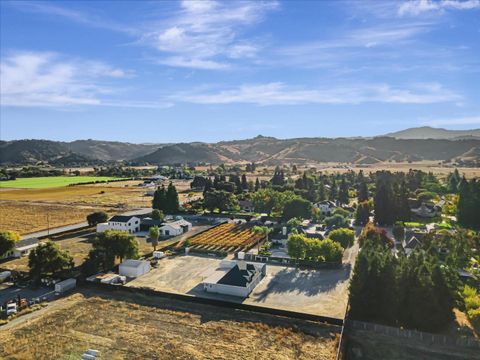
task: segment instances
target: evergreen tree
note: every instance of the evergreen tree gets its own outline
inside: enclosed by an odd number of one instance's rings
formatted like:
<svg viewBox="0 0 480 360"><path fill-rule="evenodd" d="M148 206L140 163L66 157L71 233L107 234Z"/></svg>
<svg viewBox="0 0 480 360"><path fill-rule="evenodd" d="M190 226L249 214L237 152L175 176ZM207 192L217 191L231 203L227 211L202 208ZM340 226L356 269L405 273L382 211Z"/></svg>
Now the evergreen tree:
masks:
<svg viewBox="0 0 480 360"><path fill-rule="evenodd" d="M374 201L375 221L382 225L392 225L396 217L395 214L395 210L394 197L391 180L391 174L386 172L378 172L377 175L375 196L374 197Z"/></svg>
<svg viewBox="0 0 480 360"><path fill-rule="evenodd" d="M165 212L170 214L178 212L179 208L179 200L177 191L175 187L172 182L170 182L167 189L166 194L166 209L164 209Z"/></svg>
<svg viewBox="0 0 480 360"><path fill-rule="evenodd" d="M358 186L357 193L358 202L360 203L361 202L368 201L368 188L366 182L362 176L360 179Z"/></svg>
<svg viewBox="0 0 480 360"><path fill-rule="evenodd" d="M333 178L330 187L329 196L329 200L332 201L337 201L338 190L337 185L335 179L336 178Z"/></svg>
<svg viewBox="0 0 480 360"><path fill-rule="evenodd" d="M255 183L255 192L259 190L260 188L260 183L258 178L257 176Z"/></svg>
<svg viewBox="0 0 480 360"><path fill-rule="evenodd" d="M407 186L405 181L402 181L399 187L397 187L396 200L395 220L405 221L409 221L411 217L411 213L410 208L408 201L409 194Z"/></svg>
<svg viewBox="0 0 480 360"><path fill-rule="evenodd" d="M241 181L241 187L244 191L248 190L248 185L247 178L245 174L242 174Z"/></svg>
<svg viewBox="0 0 480 360"><path fill-rule="evenodd" d="M154 194L154 196L152 202L152 208L161 210L165 212L166 208L166 202L167 204L166 197L166 190L163 184L161 187L157 188L157 189Z"/></svg>
<svg viewBox="0 0 480 360"><path fill-rule="evenodd" d="M318 199L319 201L323 201L326 200L326 191L323 179L322 179L319 184L318 187Z"/></svg>
<svg viewBox="0 0 480 360"><path fill-rule="evenodd" d="M346 182L344 177L343 176L339 189L338 199L341 205L342 204L348 204L349 202L348 186Z"/></svg>

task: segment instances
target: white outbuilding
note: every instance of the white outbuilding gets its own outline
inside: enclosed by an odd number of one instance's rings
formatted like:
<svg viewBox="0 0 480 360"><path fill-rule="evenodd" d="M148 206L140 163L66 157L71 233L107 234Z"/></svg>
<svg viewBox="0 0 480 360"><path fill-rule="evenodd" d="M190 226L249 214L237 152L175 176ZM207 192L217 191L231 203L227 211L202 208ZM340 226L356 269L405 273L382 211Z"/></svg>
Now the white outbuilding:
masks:
<svg viewBox="0 0 480 360"><path fill-rule="evenodd" d="M175 236L183 234L191 230L192 228L192 224L184 219L182 219L171 222L165 224L159 228L160 232L160 236Z"/></svg>
<svg viewBox="0 0 480 360"><path fill-rule="evenodd" d="M124 276L131 278L136 278L145 274L149 272L151 267L149 261L144 260L125 259L119 266L119 275Z"/></svg>

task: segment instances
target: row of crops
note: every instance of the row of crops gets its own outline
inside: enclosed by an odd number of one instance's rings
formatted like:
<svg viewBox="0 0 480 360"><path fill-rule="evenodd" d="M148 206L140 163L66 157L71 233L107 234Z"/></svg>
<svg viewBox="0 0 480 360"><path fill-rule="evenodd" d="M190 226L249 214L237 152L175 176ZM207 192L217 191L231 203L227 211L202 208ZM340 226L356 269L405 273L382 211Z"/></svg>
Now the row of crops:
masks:
<svg viewBox="0 0 480 360"><path fill-rule="evenodd" d="M263 238L263 235L253 234L251 226L243 224L240 225L225 223L197 235L196 235L189 239L190 246L196 249L204 251L211 251L234 252L245 250L250 248Z"/></svg>

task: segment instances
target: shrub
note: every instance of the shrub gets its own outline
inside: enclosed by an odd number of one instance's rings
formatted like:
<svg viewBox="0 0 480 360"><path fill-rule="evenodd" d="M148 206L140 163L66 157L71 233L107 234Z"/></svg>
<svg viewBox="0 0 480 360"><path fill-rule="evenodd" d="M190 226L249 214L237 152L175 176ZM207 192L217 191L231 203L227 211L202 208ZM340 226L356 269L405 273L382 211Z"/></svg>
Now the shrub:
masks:
<svg viewBox="0 0 480 360"><path fill-rule="evenodd" d="M341 246L345 249L353 245L355 237L354 231L346 228L341 228L343 229L338 229L331 231L328 237L332 240L341 244Z"/></svg>

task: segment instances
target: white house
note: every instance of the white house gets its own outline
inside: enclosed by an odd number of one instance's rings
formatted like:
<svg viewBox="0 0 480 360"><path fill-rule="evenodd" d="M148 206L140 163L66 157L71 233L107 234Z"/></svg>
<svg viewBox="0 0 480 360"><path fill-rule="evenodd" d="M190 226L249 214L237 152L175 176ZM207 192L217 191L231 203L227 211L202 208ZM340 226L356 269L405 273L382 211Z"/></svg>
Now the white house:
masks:
<svg viewBox="0 0 480 360"><path fill-rule="evenodd" d="M96 232L104 232L108 230L119 230L126 231L130 233L134 233L140 231L140 218L133 216L116 215L109 219L107 223L103 223L97 224Z"/></svg>
<svg viewBox="0 0 480 360"><path fill-rule="evenodd" d="M140 276L149 272L150 270L150 263L144 260L140 260L126 259L119 266L119 275L124 276L131 278L136 278Z"/></svg>
<svg viewBox="0 0 480 360"><path fill-rule="evenodd" d="M4 259L12 257L19 258L24 256L28 256L31 251L32 250L39 246L39 240L36 238L30 238L28 239L20 240L15 242L15 248L10 251L3 256L2 259Z"/></svg>
<svg viewBox="0 0 480 360"><path fill-rule="evenodd" d="M192 224L184 219L182 219L171 222L165 224L159 228L160 232L160 236L175 236L180 235L189 231L192 229Z"/></svg>
<svg viewBox="0 0 480 360"><path fill-rule="evenodd" d="M333 212L336 207L335 203L332 201L324 200L326 201L321 201L315 204L315 207L319 209L321 214L321 215L330 216L331 216Z"/></svg>
<svg viewBox="0 0 480 360"><path fill-rule="evenodd" d="M266 274L266 264L246 262L242 260L237 261L222 261L218 269L205 280L203 282L204 290L208 292L241 297L247 297Z"/></svg>
<svg viewBox="0 0 480 360"><path fill-rule="evenodd" d="M421 241L416 237L415 236L411 236L408 241L405 239L402 244L403 247L406 255L409 256L413 250L414 251L417 248L421 247L422 245Z"/></svg>

